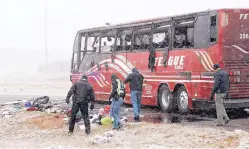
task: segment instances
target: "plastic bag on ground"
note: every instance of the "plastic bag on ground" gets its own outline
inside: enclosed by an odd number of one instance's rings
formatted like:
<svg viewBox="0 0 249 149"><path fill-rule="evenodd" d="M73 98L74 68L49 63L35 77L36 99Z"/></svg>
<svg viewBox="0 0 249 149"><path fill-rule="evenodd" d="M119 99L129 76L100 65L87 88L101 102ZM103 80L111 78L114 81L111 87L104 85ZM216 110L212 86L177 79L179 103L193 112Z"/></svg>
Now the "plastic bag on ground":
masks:
<svg viewBox="0 0 249 149"><path fill-rule="evenodd" d="M108 116L101 119L101 124L104 125L111 125L112 124L112 120L110 116Z"/></svg>

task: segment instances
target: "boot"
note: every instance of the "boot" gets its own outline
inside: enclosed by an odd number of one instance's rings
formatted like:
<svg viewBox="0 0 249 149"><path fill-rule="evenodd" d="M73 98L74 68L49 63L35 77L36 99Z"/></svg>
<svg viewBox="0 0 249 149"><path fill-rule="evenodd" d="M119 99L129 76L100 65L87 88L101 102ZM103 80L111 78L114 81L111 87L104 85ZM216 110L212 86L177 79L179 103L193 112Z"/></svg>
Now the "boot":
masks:
<svg viewBox="0 0 249 149"><path fill-rule="evenodd" d="M140 122L139 117L139 116L135 117L134 118L135 122Z"/></svg>
<svg viewBox="0 0 249 149"><path fill-rule="evenodd" d="M68 131L68 135L70 136L74 134L73 133L72 131Z"/></svg>
<svg viewBox="0 0 249 149"><path fill-rule="evenodd" d="M86 128L85 133L88 135L90 135L90 130L87 130Z"/></svg>
<svg viewBox="0 0 249 149"><path fill-rule="evenodd" d="M231 119L227 119L226 121L225 119L225 124L228 124L230 120Z"/></svg>

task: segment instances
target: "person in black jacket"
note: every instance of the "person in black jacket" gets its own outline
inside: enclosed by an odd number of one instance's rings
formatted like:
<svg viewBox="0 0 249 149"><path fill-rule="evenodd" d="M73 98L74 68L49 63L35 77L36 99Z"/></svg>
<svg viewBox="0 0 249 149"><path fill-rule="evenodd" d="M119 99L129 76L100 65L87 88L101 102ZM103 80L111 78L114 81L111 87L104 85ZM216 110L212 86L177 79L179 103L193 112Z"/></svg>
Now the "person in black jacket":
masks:
<svg viewBox="0 0 249 149"><path fill-rule="evenodd" d="M225 110L223 103L224 98L227 96L229 89L229 73L224 70L220 69L220 68L219 64L214 64L213 69L216 71L214 75L214 86L211 95L210 100L213 100L215 94L215 99L217 115L218 122L217 123L218 126L222 126L223 124L223 119L225 119L225 124L229 122L230 120Z"/></svg>
<svg viewBox="0 0 249 149"><path fill-rule="evenodd" d="M129 74L124 82L125 84L129 82L130 84L131 98L133 107L134 117L135 122L140 122L139 117L141 106L141 100L142 92L143 82L144 78L142 74L140 74L136 68L133 68L131 74Z"/></svg>
<svg viewBox="0 0 249 149"><path fill-rule="evenodd" d="M81 110L81 113L84 121L85 129L86 134L90 134L90 124L88 110L88 103L91 102L90 110L91 108L91 111L94 107L94 103L95 99L94 91L92 87L88 82L88 79L86 75L83 75L81 80L73 84L67 95L66 100L66 101L69 105L69 100L72 95L73 95L73 99L72 112L70 119L69 126L69 132L70 134L73 133L74 129L75 122L76 120L76 116L79 110Z"/></svg>
<svg viewBox="0 0 249 149"><path fill-rule="evenodd" d="M112 89L111 94L109 100L110 104L111 103L110 115L113 119L114 120L113 125L113 129L120 129L122 126L120 116L120 110L123 103L123 99L125 95L124 84L120 81L114 73L111 77L112 83ZM111 98L113 100L110 102Z"/></svg>

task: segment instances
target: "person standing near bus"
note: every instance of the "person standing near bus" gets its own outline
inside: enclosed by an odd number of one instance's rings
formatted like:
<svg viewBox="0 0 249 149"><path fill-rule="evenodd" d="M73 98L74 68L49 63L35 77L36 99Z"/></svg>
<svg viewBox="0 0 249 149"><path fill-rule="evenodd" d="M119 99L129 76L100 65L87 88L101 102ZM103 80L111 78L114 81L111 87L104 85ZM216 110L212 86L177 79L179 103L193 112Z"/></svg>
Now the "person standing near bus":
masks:
<svg viewBox="0 0 249 149"><path fill-rule="evenodd" d="M224 70L220 69L220 68L219 64L214 64L213 69L216 71L214 75L214 86L211 95L210 100L213 100L215 95L216 110L217 116L217 126L223 126L224 120L226 125L230 120L225 110L223 102L224 98L227 96L229 88L229 73Z"/></svg>
<svg viewBox="0 0 249 149"><path fill-rule="evenodd" d="M73 133L76 119L76 116L79 110L80 110L84 121L85 128L85 132L86 134L90 134L90 124L88 110L88 103L91 102L91 104L90 109L93 110L94 108L94 104L95 98L94 91L92 87L88 82L88 79L86 75L83 75L81 79L77 82L73 84L67 95L66 100L67 104L69 104L69 100L72 95L73 95L74 98L73 99L72 111L69 124L69 134L71 134Z"/></svg>
<svg viewBox="0 0 249 149"><path fill-rule="evenodd" d="M142 74L140 74L136 68L133 68L131 74L129 74L124 82L125 84L129 82L130 83L131 99L133 107L134 117L135 122L140 122L139 116L141 107L141 100L142 92L143 82L144 78Z"/></svg>
<svg viewBox="0 0 249 149"><path fill-rule="evenodd" d="M110 115L113 119L114 120L113 125L113 129L116 130L120 129L122 126L120 116L120 110L123 103L123 99L125 96L125 88L123 82L122 83L118 77L114 74L111 76L112 84L112 89L111 94L109 98L109 103L111 103Z"/></svg>

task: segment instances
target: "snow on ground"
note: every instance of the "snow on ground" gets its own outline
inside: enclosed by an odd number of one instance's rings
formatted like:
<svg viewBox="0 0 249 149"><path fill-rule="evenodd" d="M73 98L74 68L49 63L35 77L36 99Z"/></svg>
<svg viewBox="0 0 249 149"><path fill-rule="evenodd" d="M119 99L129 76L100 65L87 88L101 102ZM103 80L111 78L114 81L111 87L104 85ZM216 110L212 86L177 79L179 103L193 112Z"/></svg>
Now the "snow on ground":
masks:
<svg viewBox="0 0 249 149"><path fill-rule="evenodd" d="M2 148L9 147L30 147L34 148L39 147L76 147L99 148L105 148L109 147L116 148L167 148L171 147L178 148L235 148L247 146L249 133L241 130L229 131L221 127L207 126L203 127L200 125L199 127L189 124L156 124L143 122L135 124L136 123L129 122L124 126L124 130L118 131L114 131L114 135L110 143L96 144L92 144L92 140L97 136L102 135L107 131L111 130L111 126L100 126L96 124L92 125L92 135L86 136L82 130L76 125L75 133L70 137L67 133L68 126L62 122L64 117L62 114L54 114L50 115L40 112L32 112L22 111L9 118L4 117L0 118L0 137L1 135L0 143Z"/></svg>
<svg viewBox="0 0 249 149"><path fill-rule="evenodd" d="M149 122L142 122L135 125L131 120L126 124L123 131L114 131L114 135L110 143L99 144L95 145L91 143L95 137L101 135L107 131L111 130L111 126L105 126L92 125L92 133L90 136L86 136L83 131L76 124L75 129L75 133L71 136L67 135L68 125L63 122L64 115L60 114L50 114L50 115L40 112L31 112L24 111L15 113L11 118L0 117L0 147L4 148L7 147L33 147L31 148L40 147L58 148L71 147L102 148L112 147L113 148L167 148L171 147L186 148L249 148L249 136L248 129L242 129L243 125L245 125L247 120L245 120L239 125L240 120L231 121L232 129L228 129L225 127L217 127L212 125L214 121L204 122L192 122L168 124L162 123L156 124ZM56 76L52 77L37 76L27 79L0 80L0 98L6 98L8 94L11 100L18 100L23 95L32 95L65 96L71 85L69 78L70 77L65 75L60 77Z"/></svg>

